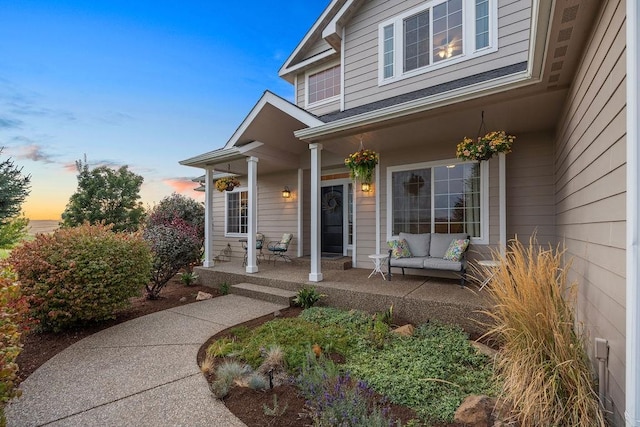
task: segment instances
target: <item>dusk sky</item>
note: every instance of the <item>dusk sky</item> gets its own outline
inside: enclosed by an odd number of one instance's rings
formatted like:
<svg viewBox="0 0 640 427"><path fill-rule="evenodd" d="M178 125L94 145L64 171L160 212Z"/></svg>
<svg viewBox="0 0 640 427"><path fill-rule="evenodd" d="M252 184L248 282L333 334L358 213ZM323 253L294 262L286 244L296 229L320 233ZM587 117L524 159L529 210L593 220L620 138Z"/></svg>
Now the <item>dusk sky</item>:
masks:
<svg viewBox="0 0 640 427"><path fill-rule="evenodd" d="M201 174L202 170L178 165L179 161L223 146L266 89L289 100L293 99L293 86L278 77L277 71L327 5L330 0L245 1L241 2L142 0L0 0L0 147L4 147L0 160L10 157L32 177L31 194L22 208L29 219L58 219L77 186L75 161L86 156L90 165L129 166L131 170L145 178L141 193L146 207L175 191L196 197L191 180Z"/></svg>

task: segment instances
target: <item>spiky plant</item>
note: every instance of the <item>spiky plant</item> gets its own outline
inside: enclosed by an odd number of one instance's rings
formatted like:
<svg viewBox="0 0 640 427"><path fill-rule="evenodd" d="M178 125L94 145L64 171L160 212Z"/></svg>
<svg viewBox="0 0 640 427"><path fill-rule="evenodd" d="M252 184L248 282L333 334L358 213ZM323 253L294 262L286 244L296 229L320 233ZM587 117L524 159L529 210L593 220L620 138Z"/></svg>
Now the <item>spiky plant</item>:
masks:
<svg viewBox="0 0 640 427"><path fill-rule="evenodd" d="M499 376L503 383L503 395L511 403L522 425L551 426L604 426L605 422L593 384L591 368L583 346L583 334L575 321L574 310L577 288L577 283L567 284L568 265L563 265L564 250L552 247L545 249L539 246L534 235L526 248L519 240L514 240L505 254L494 253L494 258L500 262L487 289L493 308L485 313L496 322L489 334L497 338L502 345L496 367Z"/></svg>

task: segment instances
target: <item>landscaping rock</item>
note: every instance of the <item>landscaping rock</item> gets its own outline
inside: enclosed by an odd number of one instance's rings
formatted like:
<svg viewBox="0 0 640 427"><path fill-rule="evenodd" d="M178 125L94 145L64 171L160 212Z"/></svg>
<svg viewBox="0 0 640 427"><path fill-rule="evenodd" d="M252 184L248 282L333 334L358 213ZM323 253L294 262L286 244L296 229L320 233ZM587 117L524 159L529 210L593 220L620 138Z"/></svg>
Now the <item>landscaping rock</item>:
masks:
<svg viewBox="0 0 640 427"><path fill-rule="evenodd" d="M454 422L463 424L470 427L490 427L493 425L492 418L492 413L496 403L496 399L485 395L473 395L467 397L456 411L454 418Z"/></svg>
<svg viewBox="0 0 640 427"><path fill-rule="evenodd" d="M470 341L470 344L474 347L475 347L478 352L487 356L491 358L495 358L498 353L498 351L493 349L490 347L486 345L476 341Z"/></svg>
<svg viewBox="0 0 640 427"><path fill-rule="evenodd" d="M187 301L187 297L185 296L186 297L182 297L178 300L181 302L185 302Z"/></svg>
<svg viewBox="0 0 640 427"><path fill-rule="evenodd" d="M196 297L196 301L208 300L209 299L213 298L213 296L212 294L200 291L199 291Z"/></svg>
<svg viewBox="0 0 640 427"><path fill-rule="evenodd" d="M414 326L410 324L406 324L393 330L392 332L399 335L410 337L408 336L413 336L415 330Z"/></svg>

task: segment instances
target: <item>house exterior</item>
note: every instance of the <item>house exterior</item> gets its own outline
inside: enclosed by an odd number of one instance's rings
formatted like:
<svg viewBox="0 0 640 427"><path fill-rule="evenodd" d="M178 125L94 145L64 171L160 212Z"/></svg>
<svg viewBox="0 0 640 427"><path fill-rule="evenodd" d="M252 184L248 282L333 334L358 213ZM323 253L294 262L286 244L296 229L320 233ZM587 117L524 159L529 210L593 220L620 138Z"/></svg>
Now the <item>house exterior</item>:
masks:
<svg viewBox="0 0 640 427"><path fill-rule="evenodd" d="M572 276L580 285L577 316L588 334L588 350L595 367L600 367L605 403L614 425L640 426L640 353L638 271L638 54L638 12L635 0L332 0L279 70L279 75L294 86L293 103L266 91L223 148L182 160L181 164L203 169L207 218L204 267L213 267L219 255L243 257L237 240L248 239L247 273L257 272L255 232L265 233L267 240L278 240L283 233L295 234L288 254L311 257L309 281L322 282L321 254L336 253L351 257L355 267L370 267L368 255L386 252L386 242L401 232L468 232L472 237L471 258L486 258L516 236L523 241L535 234L539 244L564 245ZM480 162L462 162L455 158L456 145L466 136L477 137L482 122L488 130L504 130L517 137L511 153ZM377 151L380 157L369 192L350 180L343 159L361 148ZM217 192L213 182L222 176L237 176L242 186L231 191ZM604 353L595 349L595 339L606 344ZM290 197L282 197L284 187L290 191Z"/></svg>

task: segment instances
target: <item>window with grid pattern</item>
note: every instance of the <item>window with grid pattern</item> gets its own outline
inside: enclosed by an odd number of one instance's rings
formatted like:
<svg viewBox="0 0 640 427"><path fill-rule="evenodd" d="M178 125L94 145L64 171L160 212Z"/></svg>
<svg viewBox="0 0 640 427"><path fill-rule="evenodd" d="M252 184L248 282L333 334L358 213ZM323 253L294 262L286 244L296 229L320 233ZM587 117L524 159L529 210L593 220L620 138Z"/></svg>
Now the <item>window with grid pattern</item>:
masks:
<svg viewBox="0 0 640 427"><path fill-rule="evenodd" d="M248 191L234 191L232 192L225 192L226 200L226 219L225 217L226 234L246 234L248 226Z"/></svg>
<svg viewBox="0 0 640 427"><path fill-rule="evenodd" d="M330 98L340 95L341 87L340 65L335 66L314 74L308 76L308 103L311 104Z"/></svg>

